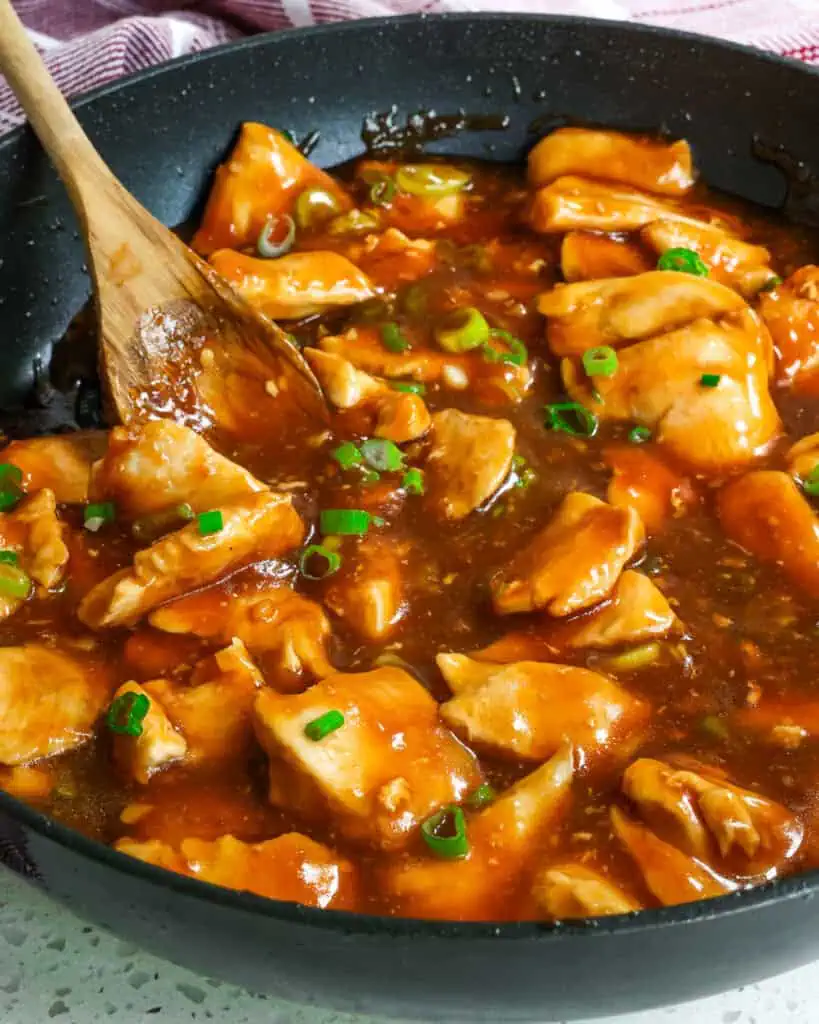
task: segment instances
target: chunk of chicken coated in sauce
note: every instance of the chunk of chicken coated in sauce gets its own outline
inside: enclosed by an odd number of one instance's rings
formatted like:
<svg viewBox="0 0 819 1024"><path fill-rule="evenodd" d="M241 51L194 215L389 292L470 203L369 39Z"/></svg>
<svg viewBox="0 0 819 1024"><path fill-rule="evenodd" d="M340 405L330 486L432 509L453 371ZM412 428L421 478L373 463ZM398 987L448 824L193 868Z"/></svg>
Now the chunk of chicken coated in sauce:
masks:
<svg viewBox="0 0 819 1024"><path fill-rule="evenodd" d="M103 672L89 661L82 660L63 651L38 644L0 647L0 764L17 765L65 752L86 743L91 737L94 724L107 699L109 688Z"/></svg>
<svg viewBox="0 0 819 1024"><path fill-rule="evenodd" d="M660 532L672 518L682 515L699 500L697 492L689 478L669 463L658 446L615 443L604 448L603 457L612 472L606 495L607 502L617 507L635 509L650 535Z"/></svg>
<svg viewBox="0 0 819 1024"><path fill-rule="evenodd" d="M148 709L140 724L142 730L138 736L116 734L113 739L112 748L114 760L122 772L140 784L146 784L159 769L184 757L188 748L184 737L175 729L159 699L153 694L148 683L146 688L132 681L121 685L113 695L112 703L129 694L144 698L149 701Z"/></svg>
<svg viewBox="0 0 819 1024"><path fill-rule="evenodd" d="M194 512L202 512L268 488L245 469L219 453L194 431L171 420L161 419L112 429L106 456L94 465L90 491L92 500L112 500L118 511L128 517L144 516L183 503L189 504Z"/></svg>
<svg viewBox="0 0 819 1024"><path fill-rule="evenodd" d="M23 474L22 487L30 494L44 487L52 490L58 504L80 504L88 501L91 472L93 462L103 456L107 447L108 435L105 431L79 431L74 433L42 437L36 437L12 441L2 452L2 459L17 466Z"/></svg>
<svg viewBox="0 0 819 1024"><path fill-rule="evenodd" d="M405 846L422 821L441 807L459 801L482 780L475 757L460 744L439 719L437 703L419 682L403 670L386 666L369 672L333 675L322 680L302 694L284 696L266 688L255 700L256 734L270 758L271 802L304 815L325 820L329 812L342 834L387 850ZM333 711L341 713L344 723L317 742L307 736L305 727Z"/></svg>
<svg viewBox="0 0 819 1024"><path fill-rule="evenodd" d="M390 637L408 609L404 579L408 566L409 547L388 537L362 539L353 554L346 556L341 572L333 576L323 595L323 603L361 638L371 642L383 641Z"/></svg>
<svg viewBox="0 0 819 1024"><path fill-rule="evenodd" d="M349 209L353 204L343 188L327 174L309 162L283 134L262 124L247 122L242 126L239 138L228 159L217 170L201 224L191 244L196 251L207 256L217 249L254 247L268 218L291 214L298 196L308 188L318 188L328 193L339 210Z"/></svg>
<svg viewBox="0 0 819 1024"><path fill-rule="evenodd" d="M0 515L0 548L16 553L20 566L37 586L41 597L58 587L64 578L70 555L66 540L69 533L58 517L54 493L49 489L45 488L23 499L12 512ZM4 592L0 596L0 620L12 615L25 601L27 597Z"/></svg>
<svg viewBox="0 0 819 1024"><path fill-rule="evenodd" d="M358 901L356 868L349 861L326 846L296 832L291 832L273 839L258 843L247 843L228 834L212 841L195 838L185 838L177 848L159 840L140 841L128 838L118 839L115 849L152 864L220 886L314 907L350 910L355 908Z"/></svg>
<svg viewBox="0 0 819 1024"><path fill-rule="evenodd" d="M463 519L490 499L508 477L514 454L516 431L508 420L464 413L454 409L446 409L433 415L429 451L426 458L427 504L442 518L450 520Z"/></svg>
<svg viewBox="0 0 819 1024"><path fill-rule="evenodd" d="M489 806L477 813L466 813L466 823L469 848L465 857L457 860L437 859L431 852L406 860L399 859L386 863L379 872L381 889L401 916L456 920L487 920L510 919L518 916L518 891L537 857L537 850L544 837L558 824L568 809L574 772L574 756L571 747L562 747L551 759L504 792Z"/></svg>
<svg viewBox="0 0 819 1024"><path fill-rule="evenodd" d="M133 564L98 584L82 600L77 614L82 622L96 629L133 624L157 606L214 581L258 558L273 558L296 546L304 536L304 527L288 496L263 492L222 507L222 529L203 536L196 521L134 555Z"/></svg>
<svg viewBox="0 0 819 1024"><path fill-rule="evenodd" d="M280 581L266 585L261 582L217 586L169 603L150 614L150 624L172 634L193 634L208 640L228 643L235 637L242 641L254 657L258 657L278 687L289 689L302 683L305 674L320 678L334 671L327 658L326 646L331 634L330 623L321 605L302 596Z"/></svg>
<svg viewBox="0 0 819 1024"><path fill-rule="evenodd" d="M627 563L643 545L645 537L643 525L633 509L616 508L588 494L572 491L563 500L550 521L491 581L492 600L496 613L507 614L544 609L552 616L563 617L590 607L610 594Z"/></svg>
<svg viewBox="0 0 819 1024"><path fill-rule="evenodd" d="M751 472L727 484L719 493L717 503L719 518L723 529L729 538L760 560L778 566L791 581L812 597L819 597L819 518L788 473L772 470Z"/></svg>
<svg viewBox="0 0 819 1024"><path fill-rule="evenodd" d="M614 681L596 672L573 666L531 661L524 661L500 666L457 654L439 654L436 659L439 668L454 696L441 705L441 717L472 746L515 759L542 761L554 754L563 743L570 742L584 760L591 759L628 738L644 724L649 710L644 703L632 697Z"/></svg>
<svg viewBox="0 0 819 1024"><path fill-rule="evenodd" d="M369 278L344 256L332 251L293 252L275 259L261 259L226 249L219 249L210 256L210 263L246 301L272 319L299 319L342 307L349 306L373 297L375 292Z"/></svg>
<svg viewBox="0 0 819 1024"><path fill-rule="evenodd" d="M624 185L609 184L574 175L564 175L536 191L531 204L529 221L534 231L546 234L555 234L576 230L611 232L627 232L636 230L660 218L689 219L676 212L673 200L664 200Z"/></svg>
<svg viewBox="0 0 819 1024"><path fill-rule="evenodd" d="M533 901L550 917L557 920L585 917L594 917L628 913L641 909L641 904L631 895L600 872L579 863L560 863L544 869L537 874L532 890Z"/></svg>
<svg viewBox="0 0 819 1024"><path fill-rule="evenodd" d="M785 281L760 295L759 311L772 337L776 355L776 379L779 384L789 386L797 393L812 396L819 396L819 266L807 265L800 268Z"/></svg>
<svg viewBox="0 0 819 1024"><path fill-rule="evenodd" d="M361 416L359 424L361 433L402 443L422 437L429 429L431 418L423 399L418 395L393 389L386 383L355 367L352 363L338 355L307 347L304 354L330 402L340 411L352 411Z"/></svg>
<svg viewBox="0 0 819 1024"><path fill-rule="evenodd" d="M583 231L571 231L565 235L561 244L561 270L565 281L570 283L582 281L613 278L640 274L653 270L654 264L639 247L633 243L601 234Z"/></svg>
<svg viewBox="0 0 819 1024"><path fill-rule="evenodd" d="M535 187L544 186L564 175L584 175L611 180L663 195L680 196L690 190L695 181L690 147L684 139L670 143L655 139L622 134L618 132L583 128L564 127L551 132L533 147L528 156L528 181Z"/></svg>

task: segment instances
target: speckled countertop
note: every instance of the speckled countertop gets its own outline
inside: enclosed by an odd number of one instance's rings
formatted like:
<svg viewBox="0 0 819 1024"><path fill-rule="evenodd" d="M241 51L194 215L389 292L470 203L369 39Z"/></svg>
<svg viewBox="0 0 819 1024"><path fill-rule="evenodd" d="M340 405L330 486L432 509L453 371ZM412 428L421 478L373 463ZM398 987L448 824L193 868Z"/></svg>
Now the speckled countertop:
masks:
<svg viewBox="0 0 819 1024"><path fill-rule="evenodd" d="M230 985L203 978L158 959L87 925L8 871L0 867L0 1023L7 1024L111 1024L141 1024L214 1021L229 1024L380 1024L374 1019L304 1010L268 997L254 995ZM819 963L768 981L680 1007L611 1018L596 1024L716 1024L804 1024L819 1019Z"/></svg>

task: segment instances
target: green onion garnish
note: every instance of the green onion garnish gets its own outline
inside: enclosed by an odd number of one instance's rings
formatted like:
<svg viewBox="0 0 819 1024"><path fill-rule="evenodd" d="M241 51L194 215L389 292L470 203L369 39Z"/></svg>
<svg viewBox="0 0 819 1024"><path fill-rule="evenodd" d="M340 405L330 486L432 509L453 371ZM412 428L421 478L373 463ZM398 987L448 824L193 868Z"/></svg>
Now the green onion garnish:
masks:
<svg viewBox="0 0 819 1024"><path fill-rule="evenodd" d="M521 489L527 488L536 478L536 473L528 464L525 458L520 455L514 455L512 461L512 467L516 478L515 483L515 487Z"/></svg>
<svg viewBox="0 0 819 1024"><path fill-rule="evenodd" d="M618 357L614 349L609 346L598 346L590 349L583 353L582 362L585 373L589 376L596 376L611 377L616 373L618 366Z"/></svg>
<svg viewBox="0 0 819 1024"><path fill-rule="evenodd" d="M0 564L3 564L15 566L19 566L19 556L17 552L9 549L0 550Z"/></svg>
<svg viewBox="0 0 819 1024"><path fill-rule="evenodd" d="M481 783L472 793L467 796L466 801L467 805L475 810L479 810L485 807L494 801L497 796L497 792L491 784L487 783Z"/></svg>
<svg viewBox="0 0 819 1024"><path fill-rule="evenodd" d="M0 468L0 511L7 511L13 508L21 499L24 495L21 484L23 477L22 471L15 465L11 463L1 463Z"/></svg>
<svg viewBox="0 0 819 1024"><path fill-rule="evenodd" d="M383 325L381 332L383 345L390 351L396 353L402 353L411 347L409 340L405 337L396 323L393 322Z"/></svg>
<svg viewBox="0 0 819 1024"><path fill-rule="evenodd" d="M340 555L325 545L317 544L311 544L303 551L299 561L299 569L302 576L307 579L314 580L322 580L336 573L342 564L342 559ZM315 560L320 560L323 564L320 572L311 572L310 563Z"/></svg>
<svg viewBox="0 0 819 1024"><path fill-rule="evenodd" d="M430 164L403 165L396 173L396 184L402 192L417 196L428 197L448 195L461 191L469 185L471 179L468 173L446 165Z"/></svg>
<svg viewBox="0 0 819 1024"><path fill-rule="evenodd" d="M0 564L0 594L16 598L26 598L31 590L31 579L19 566L8 564Z"/></svg>
<svg viewBox="0 0 819 1024"><path fill-rule="evenodd" d="M426 387L424 383L414 382L390 381L389 384L392 389L399 392L414 394L420 396L426 395Z"/></svg>
<svg viewBox="0 0 819 1024"><path fill-rule="evenodd" d="M375 438L364 441L361 446L361 454L369 466L380 472L393 472L402 469L404 456L402 452L395 443L389 440Z"/></svg>
<svg viewBox="0 0 819 1024"><path fill-rule="evenodd" d="M324 713L318 717L308 722L304 727L304 733L312 742L318 742L344 725L344 716L340 710L333 709Z"/></svg>
<svg viewBox="0 0 819 1024"><path fill-rule="evenodd" d="M191 505L186 502L142 517L134 521L131 527L132 536L140 542L149 543L183 523L190 522L194 517L194 512Z"/></svg>
<svg viewBox="0 0 819 1024"><path fill-rule="evenodd" d="M10 463L0 463L0 487L4 487L11 483L21 486L23 479L23 474L20 468L14 464Z"/></svg>
<svg viewBox="0 0 819 1024"><path fill-rule="evenodd" d="M545 407L546 417L545 428L579 437L593 437L598 429L598 418L578 402L561 402L549 404Z"/></svg>
<svg viewBox="0 0 819 1024"><path fill-rule="evenodd" d="M381 480L381 474L377 471L373 469L366 469L363 473L362 479L364 484L373 484Z"/></svg>
<svg viewBox="0 0 819 1024"><path fill-rule="evenodd" d="M489 362L499 362L512 365L524 366L528 358L528 350L523 342L509 332L493 328L490 332L490 341L482 346L482 354ZM491 345L491 341L498 340L507 346L507 351L499 350Z"/></svg>
<svg viewBox="0 0 819 1024"><path fill-rule="evenodd" d="M628 434L629 441L635 444L640 444L649 441L652 436L651 430L645 426L637 425L630 430Z"/></svg>
<svg viewBox="0 0 819 1024"><path fill-rule="evenodd" d="M700 384L704 387L713 388L717 387L721 379L719 374L706 373L701 375L700 380Z"/></svg>
<svg viewBox="0 0 819 1024"><path fill-rule="evenodd" d="M435 337L440 347L449 352L458 353L481 347L490 340L490 327L482 313L476 307L466 307L454 311L447 315L435 330Z"/></svg>
<svg viewBox="0 0 819 1024"><path fill-rule="evenodd" d="M809 496L814 497L819 496L819 465L816 465L811 471L802 481L802 488Z"/></svg>
<svg viewBox="0 0 819 1024"><path fill-rule="evenodd" d="M709 273L708 267L696 252L687 248L670 248L663 253L657 264L657 269L663 271L673 271L686 273L705 278Z"/></svg>
<svg viewBox="0 0 819 1024"><path fill-rule="evenodd" d="M464 812L460 807L453 805L443 809L425 820L421 826L421 834L428 847L436 856L446 859L455 859L465 857L470 850L466 830L466 822Z"/></svg>
<svg viewBox="0 0 819 1024"><path fill-rule="evenodd" d="M322 534L355 535L363 535L367 533L371 522L371 514L365 510L359 509L328 509L320 512L320 530Z"/></svg>
<svg viewBox="0 0 819 1024"><path fill-rule="evenodd" d="M423 495L425 490L424 475L420 469L413 467L406 471L402 479L402 486L408 493L416 495Z"/></svg>
<svg viewBox="0 0 819 1024"><path fill-rule="evenodd" d="M344 442L331 453L332 457L339 465L343 469L349 469L354 467L360 465L363 459L362 451L356 445L351 442Z"/></svg>
<svg viewBox="0 0 819 1024"><path fill-rule="evenodd" d="M198 529L201 536L211 535L222 530L224 525L222 512L218 509L201 512L198 517Z"/></svg>
<svg viewBox="0 0 819 1024"><path fill-rule="evenodd" d="M292 217L286 214L279 217L272 215L268 216L259 234L256 245L257 254L261 257L270 259L280 257L290 251L294 245L296 234L296 227ZM276 240L274 236L281 236Z"/></svg>
<svg viewBox="0 0 819 1024"><path fill-rule="evenodd" d="M84 510L84 528L92 532L97 532L105 525L114 522L116 518L116 508L114 502L103 502L88 504Z"/></svg>
<svg viewBox="0 0 819 1024"><path fill-rule="evenodd" d="M341 212L340 204L334 195L322 187L312 187L303 191L298 197L295 204L295 219L299 227L306 229L330 219Z"/></svg>
<svg viewBox="0 0 819 1024"><path fill-rule="evenodd" d="M759 290L761 292L766 292L774 290L784 283L783 278L777 275L773 275L763 284Z"/></svg>
<svg viewBox="0 0 819 1024"><path fill-rule="evenodd" d="M150 708L150 700L145 694L128 691L113 701L108 710L106 717L106 722L109 730L117 734L139 737L143 730L142 723Z"/></svg>
<svg viewBox="0 0 819 1024"><path fill-rule="evenodd" d="M281 135L292 145L295 146L297 142L295 135L291 131L283 129L274 129Z"/></svg>
<svg viewBox="0 0 819 1024"><path fill-rule="evenodd" d="M369 192L369 196L372 203L378 206L387 206L393 199L396 192L396 184L393 178L385 174L379 176L373 180Z"/></svg>

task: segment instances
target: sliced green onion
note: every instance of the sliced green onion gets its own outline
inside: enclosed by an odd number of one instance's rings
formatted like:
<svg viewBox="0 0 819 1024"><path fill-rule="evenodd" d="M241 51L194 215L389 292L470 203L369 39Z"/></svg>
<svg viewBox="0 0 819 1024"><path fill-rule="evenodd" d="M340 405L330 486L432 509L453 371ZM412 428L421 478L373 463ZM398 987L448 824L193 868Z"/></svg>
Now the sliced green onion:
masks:
<svg viewBox="0 0 819 1024"><path fill-rule="evenodd" d="M11 463L1 463L0 468L0 511L8 511L15 507L24 495L21 484L23 477L22 471L15 465Z"/></svg>
<svg viewBox="0 0 819 1024"><path fill-rule="evenodd" d="M476 307L465 307L448 314L435 330L435 338L441 348L452 353L458 353L481 347L489 341L490 335L490 327L483 315Z"/></svg>
<svg viewBox="0 0 819 1024"><path fill-rule="evenodd" d="M291 131L282 129L275 129L278 133L284 137L291 145L296 146L297 141L295 135Z"/></svg>
<svg viewBox="0 0 819 1024"><path fill-rule="evenodd" d="M411 195L427 197L436 197L460 192L470 184L471 176L467 173L456 168L438 164L409 164L400 167L396 173L395 180L400 191Z"/></svg>
<svg viewBox="0 0 819 1024"><path fill-rule="evenodd" d="M380 176L372 182L369 192L369 196L372 203L378 206L386 206L392 201L396 193L396 181L390 176L385 174Z"/></svg>
<svg viewBox="0 0 819 1024"><path fill-rule="evenodd" d="M423 495L425 491L424 473L418 468L412 467L406 471L402 479L402 486L408 493L416 495Z"/></svg>
<svg viewBox="0 0 819 1024"><path fill-rule="evenodd" d="M512 461L512 467L516 478L515 483L515 487L521 489L527 488L536 478L536 473L528 464L525 458L519 455L514 455Z"/></svg>
<svg viewBox="0 0 819 1024"><path fill-rule="evenodd" d="M296 228L293 218L286 214L279 217L272 215L268 216L259 234L256 245L257 256L268 259L276 258L284 255L291 250L295 242ZM277 242L273 237L278 235L282 235Z"/></svg>
<svg viewBox="0 0 819 1024"><path fill-rule="evenodd" d="M365 484L372 484L377 482L382 478L379 472L373 469L369 469L364 472L362 479Z"/></svg>
<svg viewBox="0 0 819 1024"><path fill-rule="evenodd" d="M497 796L497 792L491 784L487 783L482 783L466 797L466 801L467 805L475 810L479 810L485 807L494 801Z"/></svg>
<svg viewBox="0 0 819 1024"><path fill-rule="evenodd" d="M367 533L371 522L371 514L365 510L359 509L327 509L320 512L320 530L322 534L336 534L345 536L356 535L363 535Z"/></svg>
<svg viewBox="0 0 819 1024"><path fill-rule="evenodd" d="M318 717L308 722L304 727L304 733L312 742L318 742L344 725L344 714L335 708L324 713Z"/></svg>
<svg viewBox="0 0 819 1024"><path fill-rule="evenodd" d="M649 666L657 662L661 655L661 649L659 644L653 641L635 646L623 652L604 659L601 663L606 670L615 672L622 671L635 671Z"/></svg>
<svg viewBox="0 0 819 1024"><path fill-rule="evenodd" d="M371 520L373 525L377 528L382 528L386 525L386 521L383 517L377 516L372 516Z"/></svg>
<svg viewBox="0 0 819 1024"><path fill-rule="evenodd" d="M347 213L334 217L328 226L329 233L333 235L354 234L365 233L375 231L380 227L380 219L378 213L371 211L365 211L354 209Z"/></svg>
<svg viewBox="0 0 819 1024"><path fill-rule="evenodd" d="M323 187L312 187L304 190L298 197L295 204L295 219L299 227L306 229L328 220L342 212L338 199Z"/></svg>
<svg viewBox="0 0 819 1024"><path fill-rule="evenodd" d="M339 465L343 469L349 469L361 464L363 457L362 451L356 445L351 442L344 442L331 453L332 457Z"/></svg>
<svg viewBox="0 0 819 1024"><path fill-rule="evenodd" d="M650 429L641 425L637 425L630 430L628 434L629 441L635 444L640 444L648 441L652 438L652 433Z"/></svg>
<svg viewBox="0 0 819 1024"><path fill-rule="evenodd" d="M336 573L342 564L342 557L335 551L330 549L326 544L311 544L303 551L299 561L299 571L304 578L312 580L322 580ZM321 559L324 565L321 571L316 573L310 571L310 561Z"/></svg>
<svg viewBox="0 0 819 1024"><path fill-rule="evenodd" d="M16 598L25 598L30 594L32 583L28 575L17 565L7 563L0 565L0 595Z"/></svg>
<svg viewBox="0 0 819 1024"><path fill-rule="evenodd" d="M590 349L583 353L582 362L585 373L590 377L595 376L612 377L618 369L618 357L614 349L609 346L598 346Z"/></svg>
<svg viewBox="0 0 819 1024"><path fill-rule="evenodd" d="M593 437L598 429L598 418L578 402L562 402L549 404L545 407L546 417L546 428L552 430L580 437Z"/></svg>
<svg viewBox="0 0 819 1024"><path fill-rule="evenodd" d="M773 275L759 289L760 292L769 292L779 287L784 283L783 278L777 275Z"/></svg>
<svg viewBox="0 0 819 1024"><path fill-rule="evenodd" d="M811 471L802 481L802 488L809 496L814 497L819 496L819 465L816 465Z"/></svg>
<svg viewBox="0 0 819 1024"><path fill-rule="evenodd" d="M198 529L201 536L211 535L221 531L224 525L222 512L218 509L201 512L198 517Z"/></svg>
<svg viewBox="0 0 819 1024"><path fill-rule="evenodd" d="M727 740L730 735L729 731L723 719L716 715L705 715L700 723L702 730L716 739L721 740Z"/></svg>
<svg viewBox="0 0 819 1024"><path fill-rule="evenodd" d="M467 836L465 815L460 807L453 805L443 809L425 820L421 826L421 834L429 849L437 856L444 859L456 859L465 857L469 851L469 844Z"/></svg>
<svg viewBox="0 0 819 1024"><path fill-rule="evenodd" d="M151 702L145 694L128 691L113 701L108 710L106 717L106 723L111 732L122 735L138 737L142 734L143 728L142 723L149 711Z"/></svg>
<svg viewBox="0 0 819 1024"><path fill-rule="evenodd" d="M390 351L396 353L402 353L411 347L409 341L403 334L398 324L393 322L383 325L381 332L384 346Z"/></svg>
<svg viewBox="0 0 819 1024"><path fill-rule="evenodd" d="M663 271L673 271L686 273L705 278L709 273L708 267L696 252L687 248L670 248L664 252L658 261L657 269Z"/></svg>
<svg viewBox="0 0 819 1024"><path fill-rule="evenodd" d="M714 374L708 373L706 374L702 374L700 378L700 383L703 387L714 388L719 385L721 378L720 374Z"/></svg>
<svg viewBox="0 0 819 1024"><path fill-rule="evenodd" d="M187 503L182 503L137 519L132 523L131 532L135 539L141 542L150 542L186 522L190 522L194 517L193 507Z"/></svg>
<svg viewBox="0 0 819 1024"><path fill-rule="evenodd" d="M88 504L84 510L84 528L92 532L97 532L105 525L114 522L116 518L116 508L114 502L103 502Z"/></svg>
<svg viewBox="0 0 819 1024"><path fill-rule="evenodd" d="M390 381L389 384L392 389L396 391L413 394L421 396L425 395L426 391L425 383L414 382Z"/></svg>
<svg viewBox="0 0 819 1024"><path fill-rule="evenodd" d="M394 472L403 468L403 453L394 442L384 439L375 438L364 441L361 446L361 454L369 466L380 472Z"/></svg>
<svg viewBox="0 0 819 1024"><path fill-rule="evenodd" d="M492 362L499 362L512 365L524 366L528 359L528 350L523 342L509 332L493 328L490 333L490 343L485 344L482 348L483 357ZM507 346L507 351L498 350L491 345L491 341L499 341Z"/></svg>
<svg viewBox="0 0 819 1024"><path fill-rule="evenodd" d="M0 550L0 564L3 564L15 566L19 566L19 556L17 552L9 549Z"/></svg>
<svg viewBox="0 0 819 1024"><path fill-rule="evenodd" d="M21 488L23 478L23 474L21 469L13 463L0 463L0 487L6 487L10 482Z"/></svg>

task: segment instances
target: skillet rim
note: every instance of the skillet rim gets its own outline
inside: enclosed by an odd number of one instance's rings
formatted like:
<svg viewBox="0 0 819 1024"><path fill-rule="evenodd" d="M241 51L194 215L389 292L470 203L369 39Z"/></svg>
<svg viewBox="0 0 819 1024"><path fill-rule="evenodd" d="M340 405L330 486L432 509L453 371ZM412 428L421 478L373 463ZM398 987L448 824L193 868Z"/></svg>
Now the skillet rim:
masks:
<svg viewBox="0 0 819 1024"><path fill-rule="evenodd" d="M819 868L776 879L753 888L710 899L604 917L565 922L454 921L390 916L316 908L219 886L144 862L87 836L0 790L0 813L83 858L185 896L259 916L356 935L449 939L536 940L606 936L672 927L750 912L764 905L813 896L819 889ZM632 22L564 15L491 12L464 12L371 18L286 29L255 35L178 57L105 84L74 98L69 105L79 113L98 100L177 69L220 58L224 54L271 46L299 38L395 28L440 22L491 22L543 24L576 28L593 21L595 30L609 29L645 38L673 39L745 57L763 65L786 66L819 81L819 67L717 37ZM0 138L0 154L17 143L29 129L25 122Z"/></svg>

